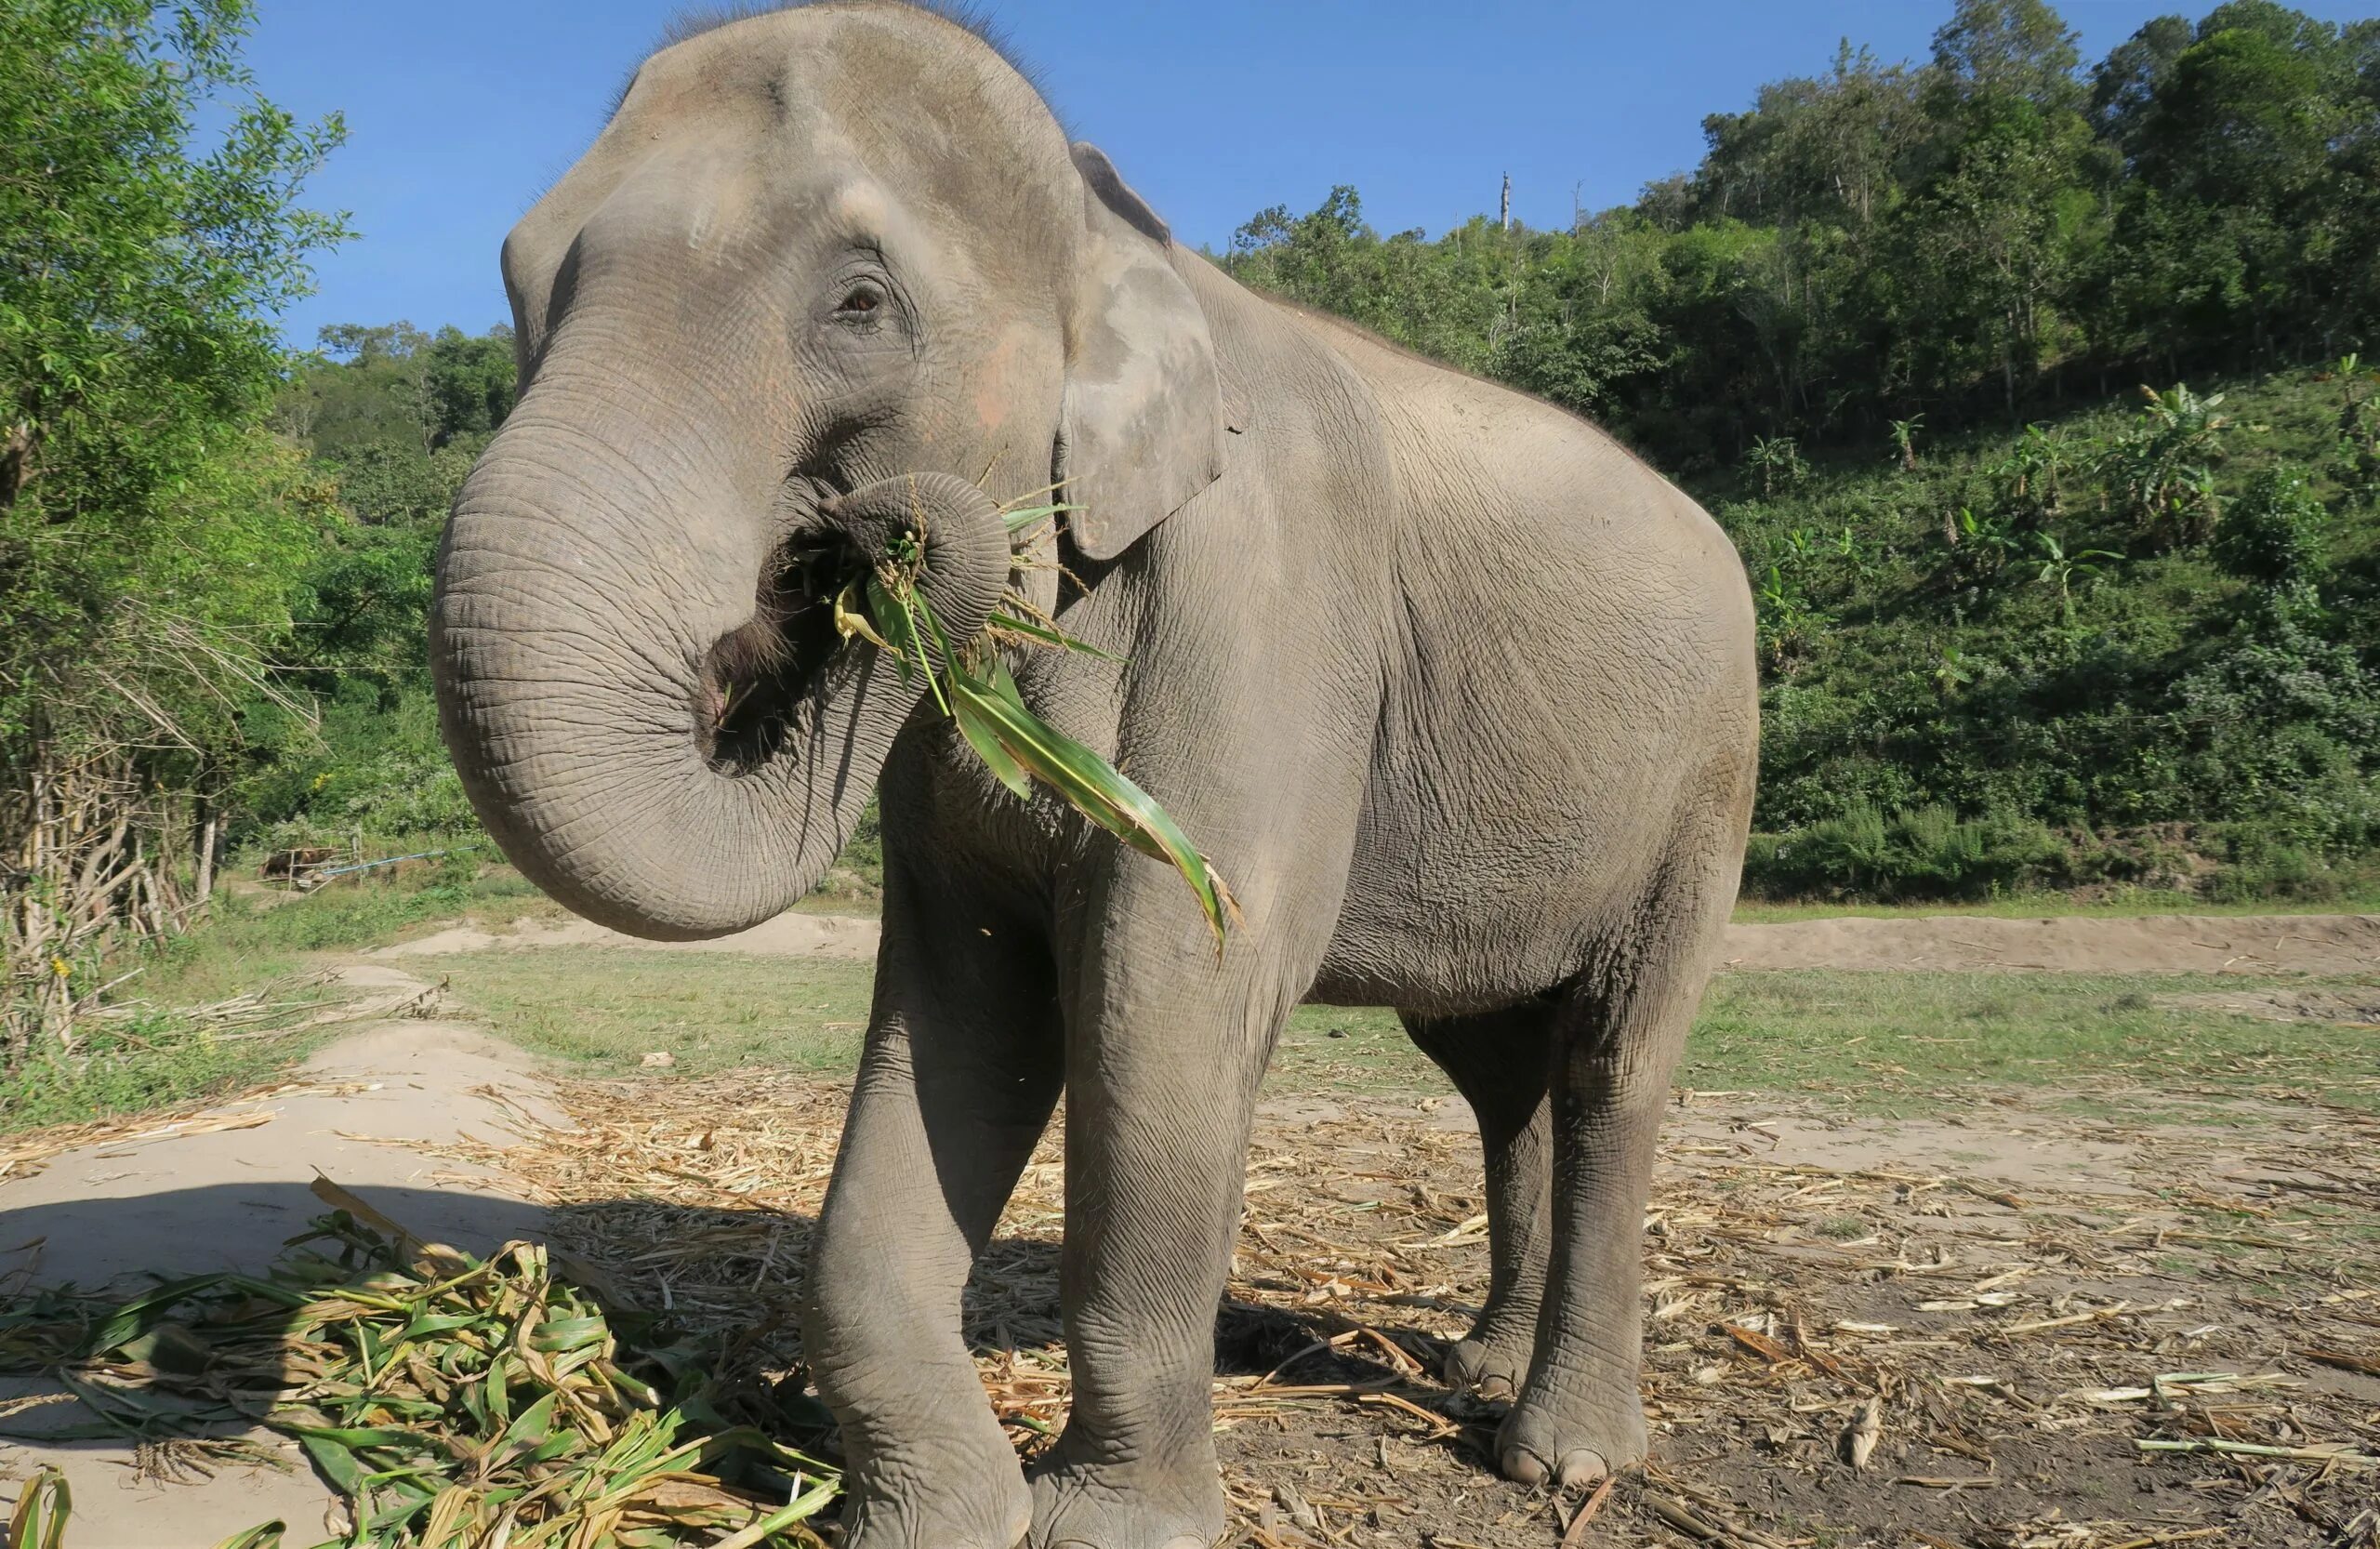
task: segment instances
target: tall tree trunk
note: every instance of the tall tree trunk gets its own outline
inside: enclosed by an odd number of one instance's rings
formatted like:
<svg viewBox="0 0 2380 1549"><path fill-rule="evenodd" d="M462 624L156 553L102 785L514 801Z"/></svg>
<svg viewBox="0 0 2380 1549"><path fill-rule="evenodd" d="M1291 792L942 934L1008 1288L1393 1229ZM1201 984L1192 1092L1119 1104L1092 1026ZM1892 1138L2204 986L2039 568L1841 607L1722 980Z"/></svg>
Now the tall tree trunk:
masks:
<svg viewBox="0 0 2380 1549"><path fill-rule="evenodd" d="M198 824L195 901L204 904L210 899L215 878L216 857L219 826L219 811L210 798L203 795L197 799L201 816Z"/></svg>

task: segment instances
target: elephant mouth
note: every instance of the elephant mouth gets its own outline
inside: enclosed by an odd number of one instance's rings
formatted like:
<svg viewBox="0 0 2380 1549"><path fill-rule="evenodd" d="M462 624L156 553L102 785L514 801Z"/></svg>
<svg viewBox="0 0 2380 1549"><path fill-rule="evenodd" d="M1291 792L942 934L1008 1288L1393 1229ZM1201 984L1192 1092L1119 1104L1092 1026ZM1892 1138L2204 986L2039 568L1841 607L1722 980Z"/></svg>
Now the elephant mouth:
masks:
<svg viewBox="0 0 2380 1549"><path fill-rule="evenodd" d="M847 535L834 528L799 532L777 546L762 569L752 617L717 639L707 653L696 683L694 719L699 749L713 771L730 777L749 774L770 764L792 739L804 710L824 700L846 642L835 623L834 600L850 582L865 573L865 563Z"/></svg>

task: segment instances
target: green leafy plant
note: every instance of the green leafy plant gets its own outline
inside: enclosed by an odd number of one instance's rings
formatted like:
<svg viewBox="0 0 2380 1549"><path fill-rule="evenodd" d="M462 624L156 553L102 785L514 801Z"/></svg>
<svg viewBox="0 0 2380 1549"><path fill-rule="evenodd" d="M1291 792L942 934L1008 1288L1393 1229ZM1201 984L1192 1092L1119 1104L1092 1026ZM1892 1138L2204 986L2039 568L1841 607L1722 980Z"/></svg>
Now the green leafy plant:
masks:
<svg viewBox="0 0 2380 1549"><path fill-rule="evenodd" d="M1958 689L1973 682L1974 671L1967 658L1958 647L1945 645L1941 650L1940 657L1931 676L1939 693L1946 698L1952 696Z"/></svg>
<svg viewBox="0 0 2380 1549"><path fill-rule="evenodd" d="M2063 428L2049 430L2037 423L2027 425L2016 445L1988 471L2007 483L2010 495L2044 517L2056 518L2063 513L2063 481L2089 464L2096 449Z"/></svg>
<svg viewBox="0 0 2380 1549"><path fill-rule="evenodd" d="M2228 505L2218 524L2212 546L2213 558L2232 575L2274 589L2308 587L2320 578L2327 566L2326 538L2329 512L2311 491L2307 475L2301 468L2286 465L2260 471L2244 495Z"/></svg>
<svg viewBox="0 0 2380 1549"><path fill-rule="evenodd" d="M1950 570L1953 579L1965 584L1982 583L2000 573L2011 558L2020 553L2021 546L2004 520L1978 514L1971 508L1963 507L1945 524L1946 536L1951 549Z"/></svg>
<svg viewBox="0 0 2380 1549"><path fill-rule="evenodd" d="M1745 458L1747 470L1758 474L1763 497L1772 497L1780 487L1789 489L1797 486L1808 476L1809 469L1801 453L1795 438L1790 436L1756 437Z"/></svg>
<svg viewBox="0 0 2380 1549"><path fill-rule="evenodd" d="M1094 750L1051 727L1025 705L1009 669L997 654L996 637L1007 634L1040 645L1117 659L1068 635L1012 592L993 613L985 637L953 642L918 583L923 568L923 547L915 530L895 537L865 576L848 585L835 605L836 627L847 638L863 638L893 658L905 682L921 673L936 703L995 776L1020 799L1029 799L1033 778L1049 786L1082 814L1134 849L1173 866L1189 884L1222 951L1228 925L1241 923L1238 907L1223 878L1157 802ZM1012 537L1071 508L1051 502L1003 513Z"/></svg>
<svg viewBox="0 0 2380 1549"><path fill-rule="evenodd" d="M2059 601L2062 621L2069 625L2073 622L2072 588L2075 582L2097 576L2104 567L2096 562L2114 562L2122 557L2110 550L2093 549L2069 552L2056 536L2044 534L2037 536L2035 560L2039 583L2055 589Z"/></svg>
<svg viewBox="0 0 2380 1549"><path fill-rule="evenodd" d="M8 1549L63 1549L65 1528L72 1512L72 1494L65 1477L57 1468L45 1466L34 1473L23 1487L1 1542Z"/></svg>
<svg viewBox="0 0 2380 1549"><path fill-rule="evenodd" d="M2202 397L2183 383L2162 391L2144 386L2139 390L2146 404L2135 427L2110 443L2101 459L2130 511L2149 530L2187 543L2202 541L2212 530L2216 515L2211 463L2221 456L2221 437L2233 422L2215 411L2226 401L2223 393Z"/></svg>
<svg viewBox="0 0 2380 1549"><path fill-rule="evenodd" d="M1815 637L1831 620L1778 566L1771 563L1757 592L1758 635L1770 666L1784 670L1808 650Z"/></svg>
<svg viewBox="0 0 2380 1549"><path fill-rule="evenodd" d="M1904 472L1914 472L1920 465L1915 451L1916 433L1924 425L1924 415L1916 415L1908 418L1889 421L1889 427L1892 443L1897 452L1900 470Z"/></svg>

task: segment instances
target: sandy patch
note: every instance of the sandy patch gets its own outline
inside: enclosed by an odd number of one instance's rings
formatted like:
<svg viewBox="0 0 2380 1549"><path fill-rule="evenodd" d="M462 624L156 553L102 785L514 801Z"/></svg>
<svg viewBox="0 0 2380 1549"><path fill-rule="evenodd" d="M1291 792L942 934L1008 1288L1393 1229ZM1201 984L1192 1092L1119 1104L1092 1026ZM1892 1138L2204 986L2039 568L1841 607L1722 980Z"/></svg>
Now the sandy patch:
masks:
<svg viewBox="0 0 2380 1549"><path fill-rule="evenodd" d="M881 930L874 919L796 913L785 914L740 933L694 942L660 942L631 936L580 919L554 924L524 918L497 932L472 925L454 927L368 953L375 959L409 959L496 950L566 947L593 947L688 952L726 952L762 957L815 957L865 960L874 958Z"/></svg>
<svg viewBox="0 0 2380 1549"><path fill-rule="evenodd" d="M1720 957L1722 969L1739 971L1814 969L2129 973L2349 973L2380 971L2380 915L2186 917L2002 919L1982 917L1844 918L1729 928Z"/></svg>
<svg viewBox="0 0 2380 1549"><path fill-rule="evenodd" d="M546 1215L493 1167L436 1158L421 1147L500 1150L510 1139L503 1126L517 1111L568 1124L524 1054L465 1025L409 1019L371 1025L324 1048L283 1086L182 1120L127 1123L73 1149L18 1159L0 1186L0 1286L72 1283L135 1292L157 1275L259 1270L324 1207L309 1190L317 1175L330 1176L420 1235L482 1251L510 1238L540 1234ZM289 1522L292 1542L311 1542L332 1530L324 1513L333 1501L286 1439L260 1430L248 1438L291 1461L292 1472L230 1467L201 1486L175 1485L142 1477L134 1448L111 1442L0 1443L0 1477L20 1478L46 1463L63 1470L74 1493L71 1549L196 1549L277 1516ZM356 986L407 1002L432 987L384 967L353 970ZM0 1378L0 1401L42 1391L33 1382ZM71 1405L30 1410L69 1424L81 1418Z"/></svg>
<svg viewBox="0 0 2380 1549"><path fill-rule="evenodd" d="M2000 919L1963 916L1908 918L1848 917L1787 923L1729 926L1720 958L1722 971L1794 970L2239 973L2380 972L2380 915ZM693 943L654 943L582 920L555 924L523 919L500 931L464 925L379 949L375 959L406 959L503 949L591 946L652 950L735 953L760 957L872 958L881 932L875 919L788 913L746 932Z"/></svg>
<svg viewBox="0 0 2380 1549"><path fill-rule="evenodd" d="M2157 1004L2185 1010L2212 1010L2265 1021L2294 1022L2319 1022L2351 1026L2380 1029L2380 987L2342 991L2278 989L2184 994L2157 997Z"/></svg>

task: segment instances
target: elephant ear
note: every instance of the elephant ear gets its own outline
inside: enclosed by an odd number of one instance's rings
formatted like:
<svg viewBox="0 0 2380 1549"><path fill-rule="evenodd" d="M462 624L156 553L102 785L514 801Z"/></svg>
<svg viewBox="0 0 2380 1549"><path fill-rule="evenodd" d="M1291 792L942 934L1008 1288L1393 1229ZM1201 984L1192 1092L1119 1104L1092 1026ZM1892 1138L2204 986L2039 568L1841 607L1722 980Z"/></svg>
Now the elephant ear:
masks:
<svg viewBox="0 0 2380 1549"><path fill-rule="evenodd" d="M1113 559L1218 477L1223 464L1223 413L1212 340L1204 313L1173 264L1170 232L1096 147L1078 142L1071 153L1084 183L1088 240L1068 335L1064 395L1053 470L1064 500L1075 506L1068 523L1076 547L1091 560Z"/></svg>

